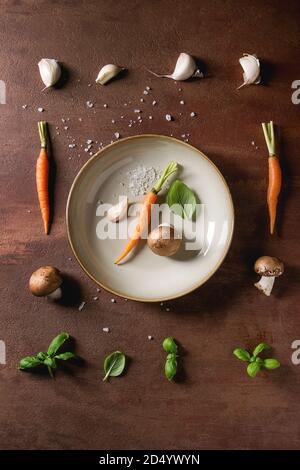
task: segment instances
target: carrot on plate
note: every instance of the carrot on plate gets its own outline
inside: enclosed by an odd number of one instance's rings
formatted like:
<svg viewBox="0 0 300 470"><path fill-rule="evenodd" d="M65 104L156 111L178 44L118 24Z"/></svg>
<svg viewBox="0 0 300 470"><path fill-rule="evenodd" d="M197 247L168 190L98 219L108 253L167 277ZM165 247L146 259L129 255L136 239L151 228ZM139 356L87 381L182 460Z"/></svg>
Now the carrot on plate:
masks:
<svg viewBox="0 0 300 470"><path fill-rule="evenodd" d="M50 224L50 212L49 189L49 180L50 164L48 155L47 150L47 122L38 122L38 126L41 145L41 149L37 160L36 167L36 182L38 198L44 227L45 234L49 234Z"/></svg>
<svg viewBox="0 0 300 470"><path fill-rule="evenodd" d="M274 232L276 219L278 199L281 190L282 178L282 174L279 159L276 154L276 145L274 131L274 126L272 120L268 123L262 123L262 126L265 138L269 153L269 176L267 198L268 209L269 213L270 225L270 233L273 234Z"/></svg>
<svg viewBox="0 0 300 470"><path fill-rule="evenodd" d="M162 175L151 190L151 191L146 194L144 198L142 207L137 224L132 235L127 244L125 248L121 254L114 263L119 264L132 250L138 243L139 239L141 238L142 234L145 229L149 225L151 217L151 209L152 205L156 203L158 195L167 179L178 169L177 163L172 161L168 165L163 172Z"/></svg>

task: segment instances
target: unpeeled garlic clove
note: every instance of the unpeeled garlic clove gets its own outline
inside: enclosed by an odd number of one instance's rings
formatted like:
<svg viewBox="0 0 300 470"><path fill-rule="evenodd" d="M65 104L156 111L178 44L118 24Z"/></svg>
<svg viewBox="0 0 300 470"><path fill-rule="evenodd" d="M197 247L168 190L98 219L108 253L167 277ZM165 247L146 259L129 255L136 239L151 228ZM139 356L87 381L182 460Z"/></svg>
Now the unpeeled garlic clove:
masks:
<svg viewBox="0 0 300 470"><path fill-rule="evenodd" d="M38 65L40 74L42 80L45 85L45 89L49 88L57 83L61 75L61 68L59 64L55 59L50 59L44 58L39 61Z"/></svg>
<svg viewBox="0 0 300 470"><path fill-rule="evenodd" d="M124 197L120 198L118 203L110 208L107 213L107 217L110 221L115 222L117 222L123 219L127 213L128 205L128 199L125 195Z"/></svg>
<svg viewBox="0 0 300 470"><path fill-rule="evenodd" d="M163 77L172 79L178 81L183 81L188 79L192 77L196 77L203 78L203 73L197 68L197 64L192 56L186 53L181 53L178 58L173 73L170 75L160 75L150 70L148 71L157 77Z"/></svg>
<svg viewBox="0 0 300 470"><path fill-rule="evenodd" d="M244 81L243 84L238 87L238 89L240 89L246 86L253 84L259 84L261 80L260 73L260 62L256 55L253 55L245 53L242 55L244 56L239 59L239 62L243 69L243 77Z"/></svg>
<svg viewBox="0 0 300 470"><path fill-rule="evenodd" d="M124 68L118 66L113 64L107 64L101 68L96 79L96 83L103 85L105 84L120 73Z"/></svg>

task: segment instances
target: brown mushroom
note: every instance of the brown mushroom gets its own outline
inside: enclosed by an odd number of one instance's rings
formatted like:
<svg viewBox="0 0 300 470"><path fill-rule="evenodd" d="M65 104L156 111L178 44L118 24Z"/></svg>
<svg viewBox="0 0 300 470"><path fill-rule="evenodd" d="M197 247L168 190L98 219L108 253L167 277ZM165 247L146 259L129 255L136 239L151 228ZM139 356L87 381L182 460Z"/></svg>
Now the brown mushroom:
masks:
<svg viewBox="0 0 300 470"><path fill-rule="evenodd" d="M156 254L160 256L171 256L175 254L179 249L181 245L181 239L175 237L175 232L173 227L169 225L163 224L157 227L149 234L147 242L150 249Z"/></svg>
<svg viewBox="0 0 300 470"><path fill-rule="evenodd" d="M261 275L261 279L257 283L253 284L266 295L270 296L274 283L276 277L278 277L282 275L284 271L284 265L282 261L275 257L267 256L262 256L256 260L254 267L255 272L260 275Z"/></svg>
<svg viewBox="0 0 300 470"><path fill-rule="evenodd" d="M46 297L52 300L58 300L62 297L62 292L61 285L63 281L60 271L56 268L51 266L43 266L34 272L31 276L29 282L29 288L32 294L39 297L48 296Z"/></svg>

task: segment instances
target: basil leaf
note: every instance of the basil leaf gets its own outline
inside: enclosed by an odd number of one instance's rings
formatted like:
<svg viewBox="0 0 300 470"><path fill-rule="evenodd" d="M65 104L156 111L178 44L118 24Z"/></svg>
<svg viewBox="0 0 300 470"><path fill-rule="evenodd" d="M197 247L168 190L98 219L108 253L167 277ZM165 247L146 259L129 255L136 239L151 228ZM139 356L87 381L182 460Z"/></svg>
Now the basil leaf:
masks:
<svg viewBox="0 0 300 470"><path fill-rule="evenodd" d="M76 357L76 355L74 353L70 352L66 352L55 356L55 359L64 360L68 360Z"/></svg>
<svg viewBox="0 0 300 470"><path fill-rule="evenodd" d="M263 343L258 344L255 348L253 352L253 356L255 357L259 355L263 350L268 349L270 349L270 347L267 343L261 342Z"/></svg>
<svg viewBox="0 0 300 470"><path fill-rule="evenodd" d="M180 180L175 180L171 185L167 194L166 200L172 212L173 212L183 218L191 219L195 213L197 202L195 195L191 189Z"/></svg>
<svg viewBox="0 0 300 470"><path fill-rule="evenodd" d="M41 361L44 361L45 358L48 357L47 353L43 352L39 352L36 357Z"/></svg>
<svg viewBox="0 0 300 470"><path fill-rule="evenodd" d="M44 361L43 363L48 366L52 368L56 368L57 367L55 359L50 357L47 357Z"/></svg>
<svg viewBox="0 0 300 470"><path fill-rule="evenodd" d="M233 352L234 355L239 359L243 361L249 362L251 360L251 356L250 356L249 352L244 349L240 348L236 348Z"/></svg>
<svg viewBox="0 0 300 470"><path fill-rule="evenodd" d="M32 368L37 366L41 364L41 362L37 357L33 356L29 356L20 360L19 365L19 369L23 370L28 368Z"/></svg>
<svg viewBox="0 0 300 470"><path fill-rule="evenodd" d="M263 366L267 369L271 370L280 367L281 364L280 363L277 359L273 359L269 358L271 359L265 359L263 362Z"/></svg>
<svg viewBox="0 0 300 470"><path fill-rule="evenodd" d="M48 348L47 354L50 356L56 355L55 354L65 341L69 338L69 334L64 332L60 334L53 339Z"/></svg>
<svg viewBox="0 0 300 470"><path fill-rule="evenodd" d="M177 370L177 361L175 356L173 355L172 357L168 358L167 359L165 365L165 374L166 378L170 381L173 379L176 374Z"/></svg>
<svg viewBox="0 0 300 470"><path fill-rule="evenodd" d="M102 381L106 381L109 376L114 376L114 377L118 376L123 372L125 365L125 356L122 352L118 351L111 353L110 355L105 358L104 365L104 370L105 376Z"/></svg>
<svg viewBox="0 0 300 470"><path fill-rule="evenodd" d="M261 366L256 362L252 362L254 363L250 363L247 368L247 372L250 377L254 378L260 370Z"/></svg>
<svg viewBox="0 0 300 470"><path fill-rule="evenodd" d="M177 345L172 337L169 337L165 338L162 344L163 347L166 352L169 353L177 354L178 349Z"/></svg>

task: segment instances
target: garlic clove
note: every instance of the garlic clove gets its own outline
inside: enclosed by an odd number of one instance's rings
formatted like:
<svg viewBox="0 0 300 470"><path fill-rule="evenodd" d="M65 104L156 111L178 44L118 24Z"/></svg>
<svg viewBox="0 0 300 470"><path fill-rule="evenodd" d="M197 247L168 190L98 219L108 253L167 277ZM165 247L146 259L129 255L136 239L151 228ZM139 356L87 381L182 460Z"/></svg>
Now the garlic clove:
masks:
<svg viewBox="0 0 300 470"><path fill-rule="evenodd" d="M101 68L96 79L96 83L103 85L105 84L120 73L124 68L118 66L113 64L107 64Z"/></svg>
<svg viewBox="0 0 300 470"><path fill-rule="evenodd" d="M183 81L188 79L192 77L196 77L203 78L203 73L197 68L197 64L192 56L186 53L181 53L178 58L173 72L171 75L160 75L150 70L147 70L157 77L161 78L163 77L172 79L178 81Z"/></svg>
<svg viewBox="0 0 300 470"><path fill-rule="evenodd" d="M259 84L261 80L260 73L260 62L256 55L247 54L243 54L243 57L240 58L239 61L240 64L243 69L243 77L244 81L243 84L238 87L238 89L240 89L246 86L253 84Z"/></svg>
<svg viewBox="0 0 300 470"><path fill-rule="evenodd" d="M55 59L50 59L44 58L39 61L38 65L41 78L45 86L44 90L56 84L58 81L61 75L61 68L59 64Z"/></svg>
<svg viewBox="0 0 300 470"><path fill-rule="evenodd" d="M119 203L118 203L110 208L107 213L107 217L110 221L115 222L117 222L123 219L127 213L128 205L128 198L125 196L121 198L119 198Z"/></svg>

